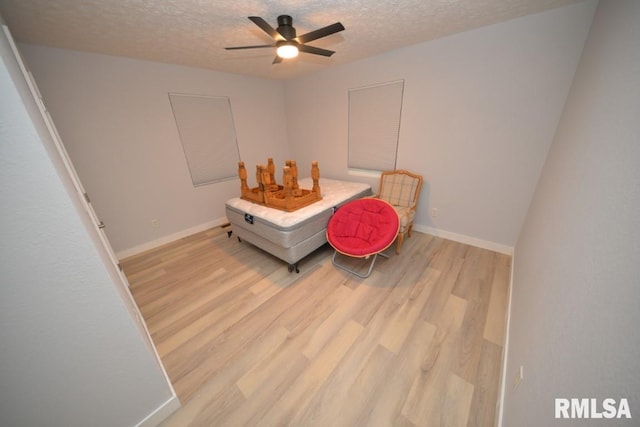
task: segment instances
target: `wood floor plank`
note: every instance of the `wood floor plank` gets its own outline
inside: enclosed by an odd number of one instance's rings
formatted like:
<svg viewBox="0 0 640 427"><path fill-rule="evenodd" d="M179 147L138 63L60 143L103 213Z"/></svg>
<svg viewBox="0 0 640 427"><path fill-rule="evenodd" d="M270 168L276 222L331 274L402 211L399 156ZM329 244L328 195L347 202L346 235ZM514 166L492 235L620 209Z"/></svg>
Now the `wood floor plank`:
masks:
<svg viewBox="0 0 640 427"><path fill-rule="evenodd" d="M491 288L491 294L485 327L483 334L484 338L500 346L504 343L505 326L506 322L505 317L507 309L508 299L508 290L511 268L510 257L506 255L498 255Z"/></svg>
<svg viewBox="0 0 640 427"><path fill-rule="evenodd" d="M446 304L441 317L436 323L437 328L434 337L422 362L420 371L418 372L401 413L417 425L438 425L442 415L446 385L452 367L455 363L457 345L460 335L460 329L466 310L467 302L451 293Z"/></svg>
<svg viewBox="0 0 640 427"><path fill-rule="evenodd" d="M351 288L344 285L344 278L334 275L332 266L323 265L313 274L303 279L296 284L298 287L297 292L302 297L296 304L288 304L289 308L279 317L278 322L289 330L292 337L298 336L303 331L311 327L318 327L326 318L332 314L336 307L341 306L343 301L348 298L353 292ZM284 304L291 303L287 295L282 295ZM322 286L317 286L316 283L322 283Z"/></svg>
<svg viewBox="0 0 640 427"><path fill-rule="evenodd" d="M447 382L440 425L456 427L466 427L474 389L473 385L458 376L454 374L450 374Z"/></svg>
<svg viewBox="0 0 640 427"><path fill-rule="evenodd" d="M441 273L438 281L434 286L434 290L431 292L430 297L423 310L423 319L428 322L435 323L441 316L443 310L455 284L457 281L464 262L463 258L456 257L448 260L444 263L432 263L437 270Z"/></svg>
<svg viewBox="0 0 640 427"><path fill-rule="evenodd" d="M469 412L468 427L473 427L492 426L495 419L498 396L499 380L501 365L502 347L485 339L482 346L478 375L474 382L476 384L474 391L472 403Z"/></svg>
<svg viewBox="0 0 640 427"><path fill-rule="evenodd" d="M370 291L370 288L362 286L350 291L344 299L319 326L309 341L305 346L302 351L307 358L312 359L322 350L325 345L337 332L343 325L347 323L359 306L367 302L367 295Z"/></svg>
<svg viewBox="0 0 640 427"><path fill-rule="evenodd" d="M372 410L364 415L360 421L362 425L377 426L381 427L412 424L402 414L402 409L409 393L417 373L421 372L421 367L427 351L435 335L436 327L419 319L414 325L412 330L405 343L405 350L399 353L396 361L397 369L388 370L383 377L384 385L374 396L374 400L371 405Z"/></svg>
<svg viewBox="0 0 640 427"><path fill-rule="evenodd" d="M397 308L397 304L393 303L391 299L387 304L382 305L370 323L361 333L352 347L329 377L325 381L323 385L304 411L292 419L292 425L326 425L326 419L333 417L343 403L349 401L351 388L358 378L358 373L363 369L366 362L379 345L380 332L383 326Z"/></svg>
<svg viewBox="0 0 640 427"><path fill-rule="evenodd" d="M446 425L490 426L494 423L504 336L504 326L511 257L418 232L404 242L401 255L388 249L389 258L379 258L370 277L363 280L331 265L332 249L326 245L300 262L301 274L289 273L285 263L253 246L228 236L229 227L215 227L121 261L135 300L145 320L165 368L183 405L163 426L172 427L281 425L310 426L411 426Z"/></svg>
<svg viewBox="0 0 640 427"><path fill-rule="evenodd" d="M149 331L157 336L160 341L162 339L161 331L169 334L173 333L177 330L181 330L185 327L185 323L191 322L191 318L196 316L196 313L207 309L202 309L228 291L229 291L236 285L229 282L225 283L218 280L224 272L223 268L214 271L207 276L195 281L196 285L190 288L190 292L185 293L171 292L166 292L166 296L158 298L158 301L163 301L164 304L157 311L151 312L147 312L149 319L157 317L151 324ZM172 307L168 310L168 306Z"/></svg>
<svg viewBox="0 0 640 427"><path fill-rule="evenodd" d="M305 372L292 384L264 417L261 422L265 425L288 425L296 415L304 410L322 384L333 371L345 354L351 347L364 328L355 321L349 321L340 329L332 340L318 354Z"/></svg>
<svg viewBox="0 0 640 427"><path fill-rule="evenodd" d="M380 389L386 386L384 382L385 376L380 374L389 370L389 368L396 362L397 356L381 345L377 345L366 360L362 362L362 367L357 374L347 393L348 398L343 400L335 410L325 411L318 425L327 425L348 427L362 424L358 421L366 414L372 411L376 395Z"/></svg>
<svg viewBox="0 0 640 427"><path fill-rule="evenodd" d="M195 426L206 425L205 421L217 418L224 412L225 408L232 406L237 407L246 399L235 385L236 381L255 365L256 360L260 360L267 354L272 353L274 348L280 347L287 339L289 332L281 327L275 326L267 329L266 333L255 339L251 344L246 347L244 352L239 353L232 363L224 365L202 386L198 390L183 408L171 418L165 427L178 427L191 425ZM231 391L237 395L231 402L227 401L224 396Z"/></svg>
<svg viewBox="0 0 640 427"><path fill-rule="evenodd" d="M467 381L473 382L476 377L480 358L480 353L482 348L483 336L489 303L492 278L491 272L477 270L476 275L466 290L467 298L467 307L463 321L460 328L460 337L458 344L456 366L453 368L455 373Z"/></svg>
<svg viewBox="0 0 640 427"><path fill-rule="evenodd" d="M257 295L251 293L247 290L240 288L238 292L226 296L231 297L227 304L218 304L213 307L206 306L199 310L194 312L192 321L181 330L180 333L174 334L159 342L157 347L160 354L168 354L190 341L192 346L199 347L193 337L198 337L197 343L204 343L208 342L207 335L217 335L247 313L253 310L271 297L274 293L279 291L279 289L274 289L270 292ZM258 279L257 275L249 274L245 280Z"/></svg>
<svg viewBox="0 0 640 427"><path fill-rule="evenodd" d="M244 426L252 426L263 425L262 420L264 416L269 410L289 388L292 382L303 373L308 365L308 360L298 353L290 355L286 369L281 369L274 371L272 376L268 382L262 383L254 393L250 399L246 399L236 410L230 411L227 417L218 425L231 427Z"/></svg>
<svg viewBox="0 0 640 427"><path fill-rule="evenodd" d="M207 379L216 375L219 370L229 364L235 363L236 358L248 348L254 340L259 339L275 325L281 325L281 319L293 308L310 302L308 296L309 292L306 288L295 284L287 288L287 293L278 292L271 299L269 304L264 304L241 319L230 328L217 335L205 334L197 337L195 344L198 348L194 350L192 346L186 345L169 354L162 359L170 365L167 369L172 379L176 378L178 385L185 384L185 393L187 397L196 391L199 385L206 383ZM315 277L317 269L310 269L303 274L289 276L302 281ZM288 339L292 333L288 330Z"/></svg>
<svg viewBox="0 0 640 427"><path fill-rule="evenodd" d="M381 345L397 355L402 348L407 337L418 319L421 312L433 288L427 284L433 284L437 279L440 273L432 269L428 269L414 282L420 285L415 288L418 290L417 295L410 295L410 297L404 300L392 319L388 322L380 340Z"/></svg>

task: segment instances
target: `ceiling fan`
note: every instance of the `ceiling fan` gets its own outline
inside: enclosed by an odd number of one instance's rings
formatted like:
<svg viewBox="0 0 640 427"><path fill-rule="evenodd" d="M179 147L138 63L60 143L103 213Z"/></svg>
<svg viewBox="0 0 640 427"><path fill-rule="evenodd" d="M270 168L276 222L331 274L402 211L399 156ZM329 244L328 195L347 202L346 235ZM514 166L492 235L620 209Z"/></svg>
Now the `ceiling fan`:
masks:
<svg viewBox="0 0 640 427"><path fill-rule="evenodd" d="M265 32L274 39L274 43L265 45L240 46L236 47L226 47L227 50L247 49L277 47L277 53L272 64L280 63L284 59L296 57L299 51L307 53L329 57L336 52L333 51L307 45L306 43L344 30L346 28L339 22L310 32L300 36L296 36L296 30L292 25L293 21L292 17L288 15L281 15L277 17L278 26L276 30L262 18L254 16L247 17Z"/></svg>

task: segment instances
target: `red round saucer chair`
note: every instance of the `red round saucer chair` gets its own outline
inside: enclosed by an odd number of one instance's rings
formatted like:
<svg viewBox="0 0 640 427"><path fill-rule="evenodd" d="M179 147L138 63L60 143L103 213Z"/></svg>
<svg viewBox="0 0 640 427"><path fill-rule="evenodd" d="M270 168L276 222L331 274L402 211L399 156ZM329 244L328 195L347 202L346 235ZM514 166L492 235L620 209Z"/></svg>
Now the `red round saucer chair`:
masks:
<svg viewBox="0 0 640 427"><path fill-rule="evenodd" d="M327 228L327 241L335 250L331 261L336 267L362 278L370 277L377 255L388 257L383 252L396 240L400 226L399 216L392 205L380 199L372 198L365 198L352 201L341 206L330 219ZM366 273L362 274L336 261L337 253L356 258L373 258Z"/></svg>

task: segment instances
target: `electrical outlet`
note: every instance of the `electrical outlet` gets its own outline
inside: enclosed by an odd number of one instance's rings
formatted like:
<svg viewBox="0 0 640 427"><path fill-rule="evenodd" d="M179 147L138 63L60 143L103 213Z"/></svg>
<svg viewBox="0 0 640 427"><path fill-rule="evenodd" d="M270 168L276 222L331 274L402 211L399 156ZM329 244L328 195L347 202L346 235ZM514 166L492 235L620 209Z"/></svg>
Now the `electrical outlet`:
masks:
<svg viewBox="0 0 640 427"><path fill-rule="evenodd" d="M157 219L152 219L151 222L152 227L155 228L159 228L159 220Z"/></svg>
<svg viewBox="0 0 640 427"><path fill-rule="evenodd" d="M436 218L438 215L438 208L432 208L431 211L431 216L432 218Z"/></svg>

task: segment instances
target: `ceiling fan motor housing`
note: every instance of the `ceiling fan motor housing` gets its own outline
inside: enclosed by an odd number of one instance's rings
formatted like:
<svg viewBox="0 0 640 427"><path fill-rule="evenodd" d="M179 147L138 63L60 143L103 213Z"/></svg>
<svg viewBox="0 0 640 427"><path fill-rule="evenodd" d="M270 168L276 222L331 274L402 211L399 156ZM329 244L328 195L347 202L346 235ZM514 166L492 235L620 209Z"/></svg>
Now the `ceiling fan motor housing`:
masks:
<svg viewBox="0 0 640 427"><path fill-rule="evenodd" d="M296 38L296 30L292 25L293 21L292 17L288 15L280 15L277 19L278 25L277 32L281 35L287 40L291 40Z"/></svg>

